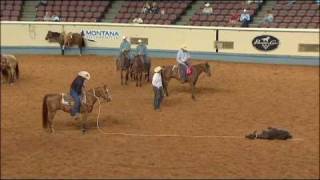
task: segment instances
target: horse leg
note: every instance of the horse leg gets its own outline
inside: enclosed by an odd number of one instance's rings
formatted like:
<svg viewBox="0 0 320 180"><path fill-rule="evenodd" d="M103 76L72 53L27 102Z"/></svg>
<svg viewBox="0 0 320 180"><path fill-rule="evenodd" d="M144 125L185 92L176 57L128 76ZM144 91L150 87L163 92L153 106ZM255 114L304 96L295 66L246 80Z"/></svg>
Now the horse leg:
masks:
<svg viewBox="0 0 320 180"><path fill-rule="evenodd" d="M64 55L65 45L62 45L61 48L61 55Z"/></svg>
<svg viewBox="0 0 320 180"><path fill-rule="evenodd" d="M140 72L140 73L139 77L140 75L139 79L140 83L140 87L142 87L142 72Z"/></svg>
<svg viewBox="0 0 320 180"><path fill-rule="evenodd" d="M192 83L191 82L192 95L192 99L195 100L195 94L194 96L195 91L194 93L195 89L195 85Z"/></svg>
<svg viewBox="0 0 320 180"><path fill-rule="evenodd" d="M82 56L82 48L83 47L79 46L80 54L78 55Z"/></svg>
<svg viewBox="0 0 320 180"><path fill-rule="evenodd" d="M53 124L53 120L56 112L52 112L48 111L48 120L49 128L49 132L54 133L55 132Z"/></svg>
<svg viewBox="0 0 320 180"><path fill-rule="evenodd" d="M127 84L127 82L129 78L129 70L127 68L126 72L125 83L126 86Z"/></svg>
<svg viewBox="0 0 320 180"><path fill-rule="evenodd" d="M82 113L84 114L80 116L82 116L81 119L81 128L82 134L85 134L86 130L86 126L87 114L89 113L86 112L84 113Z"/></svg>
<svg viewBox="0 0 320 180"><path fill-rule="evenodd" d="M121 68L120 72L121 84L122 86L123 84L123 70Z"/></svg>

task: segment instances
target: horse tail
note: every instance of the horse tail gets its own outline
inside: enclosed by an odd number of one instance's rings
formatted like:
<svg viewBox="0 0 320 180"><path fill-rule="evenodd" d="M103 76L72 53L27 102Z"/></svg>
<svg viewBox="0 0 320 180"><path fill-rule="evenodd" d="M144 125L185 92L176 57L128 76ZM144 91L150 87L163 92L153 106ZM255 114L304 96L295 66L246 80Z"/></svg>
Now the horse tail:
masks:
<svg viewBox="0 0 320 180"><path fill-rule="evenodd" d="M48 126L48 110L47 103L47 99L49 95L45 95L43 99L42 115L42 122L43 128L47 128Z"/></svg>
<svg viewBox="0 0 320 180"><path fill-rule="evenodd" d="M20 75L19 70L19 66L17 62L15 69L17 79L19 79L19 73Z"/></svg>

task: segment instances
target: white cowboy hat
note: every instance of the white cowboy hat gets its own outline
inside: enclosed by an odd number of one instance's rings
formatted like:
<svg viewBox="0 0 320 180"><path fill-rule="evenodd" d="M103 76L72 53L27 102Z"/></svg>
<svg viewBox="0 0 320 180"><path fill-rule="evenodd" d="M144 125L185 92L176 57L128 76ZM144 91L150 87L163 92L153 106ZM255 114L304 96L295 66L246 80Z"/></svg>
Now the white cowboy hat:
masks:
<svg viewBox="0 0 320 180"><path fill-rule="evenodd" d="M246 12L248 10L244 9L243 12Z"/></svg>
<svg viewBox="0 0 320 180"><path fill-rule="evenodd" d="M208 3L205 3L205 6L208 7L210 6L210 3L206 2Z"/></svg>
<svg viewBox="0 0 320 180"><path fill-rule="evenodd" d="M154 72L157 73L161 71L162 67L160 66L156 66L158 67L154 68Z"/></svg>
<svg viewBox="0 0 320 180"><path fill-rule="evenodd" d="M86 79L87 80L91 79L90 78L90 74L86 71L81 71L77 74L80 76Z"/></svg>
<svg viewBox="0 0 320 180"><path fill-rule="evenodd" d="M187 50L187 46L185 44L181 46L181 49L186 50Z"/></svg>
<svg viewBox="0 0 320 180"><path fill-rule="evenodd" d="M142 41L143 40L139 39L138 42L141 43Z"/></svg>
<svg viewBox="0 0 320 180"><path fill-rule="evenodd" d="M126 39L128 37L124 36L123 35L122 39Z"/></svg>

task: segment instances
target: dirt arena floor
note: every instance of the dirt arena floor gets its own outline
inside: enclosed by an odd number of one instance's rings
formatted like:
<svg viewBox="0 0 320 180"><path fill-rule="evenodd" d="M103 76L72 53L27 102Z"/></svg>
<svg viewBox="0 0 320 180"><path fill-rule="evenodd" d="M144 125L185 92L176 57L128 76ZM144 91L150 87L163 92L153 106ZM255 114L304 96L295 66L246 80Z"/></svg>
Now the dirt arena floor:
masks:
<svg viewBox="0 0 320 180"><path fill-rule="evenodd" d="M154 112L152 105L153 99L153 92L150 84L145 84L140 88L135 87L134 81L127 86L121 86L119 74L115 69L113 58L100 56L67 56L19 55L21 78L15 85L1 85L1 178L204 178L319 178L319 67L233 63L226 63L215 61L210 62L212 73L211 77L200 75L196 93L197 101L192 101L189 88L187 84L182 85L176 80L171 81L169 87L170 96L164 99L161 112ZM89 131L86 135L81 134L78 121L72 119L69 114L60 111L55 118L56 134L49 134L42 129L42 99L45 94L68 92L70 83L79 70L88 70L93 77L88 84L89 88L100 86L106 84L111 88L113 101L101 106L100 125L103 131L109 133L131 133L131 136L102 134L96 126L96 118L98 114L98 105L89 117ZM255 130L262 130L269 126L286 129L292 133L295 139L287 141L246 140L243 136ZM174 64L174 59L153 59L153 67L157 65Z"/></svg>

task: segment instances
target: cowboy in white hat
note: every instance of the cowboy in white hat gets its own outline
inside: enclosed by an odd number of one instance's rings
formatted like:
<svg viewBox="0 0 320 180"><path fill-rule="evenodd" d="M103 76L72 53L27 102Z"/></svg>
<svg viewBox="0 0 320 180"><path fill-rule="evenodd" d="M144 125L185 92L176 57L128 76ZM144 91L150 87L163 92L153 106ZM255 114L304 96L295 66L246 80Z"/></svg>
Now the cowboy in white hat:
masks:
<svg viewBox="0 0 320 180"><path fill-rule="evenodd" d="M250 18L251 18L249 13L248 13L246 9L245 10L244 8L243 13L241 13L240 20L242 23L241 27L248 27L250 22Z"/></svg>
<svg viewBox="0 0 320 180"><path fill-rule="evenodd" d="M177 55L176 60L178 64L178 66L180 77L181 82L186 82L187 78L186 71L189 66L190 65L191 65L190 59L190 55L188 51L186 44L182 45L180 50L178 51Z"/></svg>
<svg viewBox="0 0 320 180"><path fill-rule="evenodd" d="M70 88L70 94L73 98L75 102L75 104L73 108L71 110L71 116L75 117L76 119L80 117L80 112L81 100L86 97L84 96L85 88L86 81L90 80L90 74L86 71L80 71L77 75L77 76L73 81ZM82 97L84 98L81 98Z"/></svg>
<svg viewBox="0 0 320 180"><path fill-rule="evenodd" d="M163 90L162 77L161 72L162 68L161 66L157 66L154 70L154 74L152 80L152 84L154 92L154 108L156 111L160 111L160 105L164 96Z"/></svg>
<svg viewBox="0 0 320 180"><path fill-rule="evenodd" d="M142 55L144 60L144 64L148 63L148 55L147 48L145 44L140 38L138 41L138 43L139 43L136 48L136 51L137 55Z"/></svg>
<svg viewBox="0 0 320 180"><path fill-rule="evenodd" d="M131 60L132 59L131 50L131 45L129 41L128 42L128 37L124 36L121 38L123 39L120 45L120 54L119 54L120 56L123 52L128 51L129 55L129 59Z"/></svg>

